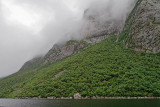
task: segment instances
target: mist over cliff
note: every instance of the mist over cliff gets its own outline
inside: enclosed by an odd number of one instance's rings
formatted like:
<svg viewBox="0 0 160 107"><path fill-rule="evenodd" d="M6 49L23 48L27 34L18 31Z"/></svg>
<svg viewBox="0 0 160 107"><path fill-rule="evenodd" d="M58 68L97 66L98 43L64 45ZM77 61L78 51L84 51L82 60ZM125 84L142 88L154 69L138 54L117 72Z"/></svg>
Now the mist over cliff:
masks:
<svg viewBox="0 0 160 107"><path fill-rule="evenodd" d="M46 53L55 43L64 42L71 39L81 39L89 35L97 34L102 33L107 33L112 30L122 29L127 16L132 9L136 0L76 0L63 0L59 1L53 0L23 0L23 2L20 0L1 0L0 3L0 47L1 51L0 56L0 77L8 75L15 72L28 60L38 55L42 55Z"/></svg>

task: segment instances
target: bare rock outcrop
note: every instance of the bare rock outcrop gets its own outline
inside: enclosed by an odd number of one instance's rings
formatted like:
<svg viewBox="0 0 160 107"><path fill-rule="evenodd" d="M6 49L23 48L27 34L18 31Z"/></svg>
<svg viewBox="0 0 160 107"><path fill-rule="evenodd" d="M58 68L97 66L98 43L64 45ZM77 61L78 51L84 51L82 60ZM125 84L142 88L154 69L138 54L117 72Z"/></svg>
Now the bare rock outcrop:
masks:
<svg viewBox="0 0 160 107"><path fill-rule="evenodd" d="M73 98L76 99L81 99L82 98L80 94L79 93L75 93Z"/></svg>
<svg viewBox="0 0 160 107"><path fill-rule="evenodd" d="M44 57L43 60L43 64L49 63L53 63L59 60L69 56L73 55L82 51L90 46L90 45L101 42L101 41L106 39L108 36L109 35L104 35L102 36L94 36L88 37L84 39L79 41L77 40L71 40L62 45L54 45Z"/></svg>
<svg viewBox="0 0 160 107"><path fill-rule="evenodd" d="M109 35L104 35L102 36L95 36L87 37L82 40L71 40L67 42L64 44L58 44L60 45L55 44L49 51L45 56L34 58L32 60L28 61L24 64L20 70L21 71L23 71L29 69L34 66L39 65L44 65L48 63L53 63L66 57L71 56L82 51L87 48L93 44L98 43L103 40L107 38L108 36Z"/></svg>
<svg viewBox="0 0 160 107"><path fill-rule="evenodd" d="M59 60L72 55L76 53L82 52L81 51L89 46L89 43L88 43L84 41L71 40L62 45L54 45L44 57L43 60L43 64L49 63L53 63Z"/></svg>
<svg viewBox="0 0 160 107"><path fill-rule="evenodd" d="M63 71L59 72L59 73L55 75L53 79L55 79L62 75L65 71Z"/></svg>
<svg viewBox="0 0 160 107"><path fill-rule="evenodd" d="M128 29L129 27L129 33L130 39L127 41L126 46L127 47L131 47L135 49L133 50L140 51L151 52L156 53L160 52L160 0L139 0L136 7L132 12L131 16L127 21L125 29Z"/></svg>
<svg viewBox="0 0 160 107"><path fill-rule="evenodd" d="M106 19L104 13L100 11L95 12L94 9L90 8L85 11L83 16L83 20L85 20L84 24L82 25L82 29L80 29L80 35L84 38L80 40L70 40L63 44L54 44L54 45L45 56L42 57L37 60L33 59L25 63L21 70L24 70L29 68L37 64L44 65L49 63L53 63L66 57L71 56L82 51L87 48L91 45L97 43L98 43L105 39L111 35L115 35L119 33L122 29L124 25L124 20L122 19L115 19L113 20L109 19L105 20L101 21L102 16ZM105 7L103 8L104 12L107 12Z"/></svg>

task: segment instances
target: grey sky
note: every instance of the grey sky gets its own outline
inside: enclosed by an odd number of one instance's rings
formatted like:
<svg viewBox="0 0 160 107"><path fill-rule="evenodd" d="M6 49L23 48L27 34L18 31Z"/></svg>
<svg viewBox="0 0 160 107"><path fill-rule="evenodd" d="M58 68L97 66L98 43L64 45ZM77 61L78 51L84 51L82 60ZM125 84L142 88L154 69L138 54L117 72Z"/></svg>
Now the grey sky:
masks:
<svg viewBox="0 0 160 107"><path fill-rule="evenodd" d="M44 54L56 43L60 41L64 41L68 40L72 38L80 38L79 30L83 26L84 22L82 19L84 11L88 8L93 8L91 9L96 10L92 12L99 12L104 10L102 9L107 7L109 11L110 9L111 14L110 18L125 18L131 8L131 4L136 0L1 0L0 3L0 77L6 76L15 72L28 60L38 55ZM105 12L100 14L104 14L105 17L102 17L101 22L107 19L109 13ZM74 35L66 35L72 33Z"/></svg>

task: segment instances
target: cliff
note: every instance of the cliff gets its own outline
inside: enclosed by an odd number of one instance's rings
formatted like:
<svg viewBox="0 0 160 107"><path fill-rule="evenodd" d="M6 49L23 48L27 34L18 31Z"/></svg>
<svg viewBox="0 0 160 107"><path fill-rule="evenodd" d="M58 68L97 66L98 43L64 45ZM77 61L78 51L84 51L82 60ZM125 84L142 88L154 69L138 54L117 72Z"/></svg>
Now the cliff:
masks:
<svg viewBox="0 0 160 107"><path fill-rule="evenodd" d="M127 48L132 48L136 51L140 51L157 53L160 52L160 1L158 0L139 0L136 5L134 9L130 15L126 23L124 30L125 34L125 38L124 38L126 45Z"/></svg>
<svg viewBox="0 0 160 107"><path fill-rule="evenodd" d="M22 98L34 98L32 97L41 98L49 98L53 99L78 97L85 98L101 98L122 97L126 97L131 98L135 97L139 98L150 97L155 98L155 97L159 98L160 94L160 71L159 32L159 12L159 6L160 2L157 0L138 0L138 1L133 10L126 21L125 27L122 32L116 36L114 35L94 35L87 37L82 40L78 41L72 40L67 42L63 44L54 45L52 49L40 60L34 60L25 64L30 66L34 63L41 62L39 66L35 66L30 69L24 66L25 70L24 72L18 72L0 80L0 98L16 98L14 97Z"/></svg>

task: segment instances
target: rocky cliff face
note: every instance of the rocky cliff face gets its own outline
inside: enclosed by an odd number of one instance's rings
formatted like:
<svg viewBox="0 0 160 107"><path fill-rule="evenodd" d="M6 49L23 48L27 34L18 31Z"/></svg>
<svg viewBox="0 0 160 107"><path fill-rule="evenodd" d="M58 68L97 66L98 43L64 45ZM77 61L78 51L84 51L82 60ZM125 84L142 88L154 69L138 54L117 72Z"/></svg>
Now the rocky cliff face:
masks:
<svg viewBox="0 0 160 107"><path fill-rule="evenodd" d="M128 36L126 37L127 41L126 43L126 47L129 47L134 48L135 51L142 51L149 52L153 52L155 53L160 52L160 0L139 0L135 8L130 15L126 23L125 30L129 29L128 30Z"/></svg>
<svg viewBox="0 0 160 107"><path fill-rule="evenodd" d="M70 56L76 53L78 53L89 46L89 43L88 43L84 41L71 40L66 43L62 45L54 45L44 57L43 60L43 64L49 63L53 63L57 61L58 60L62 59L68 56Z"/></svg>
<svg viewBox="0 0 160 107"><path fill-rule="evenodd" d="M45 56L34 58L32 60L28 61L24 64L20 70L21 71L28 70L28 69L37 65L44 65L48 63L53 63L66 57L71 56L82 51L87 48L91 45L97 43L98 43L103 40L104 40L109 36L105 35L102 35L104 36L93 36L85 38L82 40L71 40L67 42L64 44L55 44L49 51Z"/></svg>
<svg viewBox="0 0 160 107"><path fill-rule="evenodd" d="M80 52L84 49L88 47L92 44L98 43L105 39L110 35L115 35L119 33L122 29L125 21L122 19L108 19L102 20L101 18L105 16L106 14L106 13L100 12L95 12L94 9L90 8L84 11L83 20L84 18L85 22L82 29L81 30L82 37L85 37L81 41L71 40L66 43L62 45L54 45L51 50L47 53L43 59L43 64L49 63L53 63L56 62L56 61L72 55L76 53ZM107 8L104 8L103 11L105 12L105 9L107 9ZM108 13L109 15L109 12ZM107 10L106 11L107 12Z"/></svg>
<svg viewBox="0 0 160 107"><path fill-rule="evenodd" d="M91 36L93 37L88 37L84 39L79 41L77 40L71 40L62 45L61 43L61 45L57 45L57 44L52 47L52 49L50 49L48 53L44 56L43 60L43 64L52 63L56 62L56 61L64 58L75 54L80 52L87 48L91 45L97 43L98 43L103 40L107 38L109 36L105 35L103 36L99 36L95 37Z"/></svg>
<svg viewBox="0 0 160 107"><path fill-rule="evenodd" d="M35 58L29 61L24 64L20 71L25 70L26 70L34 65L41 64L39 65L44 65L48 63L53 63L64 58L75 54L80 52L86 48L93 44L98 43L105 39L110 35L117 34L122 31L123 21L119 20L108 20L103 23L99 22L99 14L90 14L92 10L91 8L90 10L86 10L84 13L84 17L83 17L86 22L83 28L82 30L81 28L81 33L84 38L85 39L79 40L71 40L63 44L58 44L54 45L44 57L40 57L39 59L35 59Z"/></svg>
<svg viewBox="0 0 160 107"><path fill-rule="evenodd" d="M154 53L160 52L160 1L158 0L138 0L138 2L126 21L126 23L123 32L125 34L125 38L121 39L125 42L127 48L132 48L137 51L155 52ZM48 63L53 63L66 57L71 56L75 54L80 52L88 47L93 44L98 43L105 39L110 35L114 34L115 35L121 32L122 29L124 24L124 20L107 20L103 23L99 22L99 18L101 17L103 13L101 14L95 14L92 9L88 9L84 12L84 16L83 18L87 21L89 25L84 25L84 29L82 29L83 35L87 35L83 39L79 41L77 40L71 40L63 44L54 45L44 57L41 57L37 59L34 59L25 63L21 70L24 70L29 68L37 64L44 65Z"/></svg>

